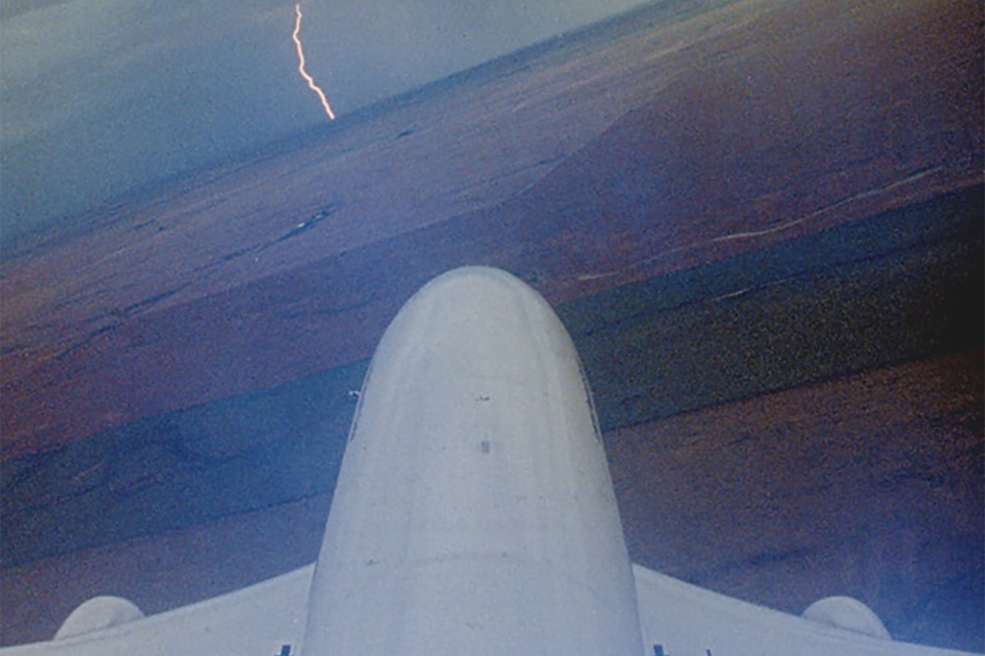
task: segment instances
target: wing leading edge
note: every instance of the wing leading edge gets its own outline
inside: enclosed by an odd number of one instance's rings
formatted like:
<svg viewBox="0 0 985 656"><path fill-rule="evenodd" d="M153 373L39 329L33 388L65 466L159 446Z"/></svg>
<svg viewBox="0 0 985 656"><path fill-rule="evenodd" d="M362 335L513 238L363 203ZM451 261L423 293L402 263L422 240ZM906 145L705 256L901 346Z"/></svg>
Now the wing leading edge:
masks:
<svg viewBox="0 0 985 656"><path fill-rule="evenodd" d="M834 654L850 654L854 656L956 656L970 653L881 639L827 625L729 597L698 587L634 564L633 571L637 587L638 605L644 638L652 648L652 654L672 656L762 656L766 654L806 656L830 656Z"/></svg>
<svg viewBox="0 0 985 656"><path fill-rule="evenodd" d="M433 654L433 641L457 630L459 643L442 653L584 653L643 652L657 656L756 656L765 655L954 656L964 652L901 643L840 628L839 613L878 634L882 624L862 604L822 604L807 615L839 626L774 611L693 586L629 562L591 400L573 345L550 306L533 290L505 272L471 266L445 274L419 291L392 323L370 367L337 486L316 577L314 564L217 598L148 617L124 601L98 602L71 617L59 634L73 637L1 649L0 656L296 656L304 643L309 656L379 652L344 646L378 644L385 624L394 638L412 637L418 653ZM421 613L424 599L437 611Z"/></svg>
<svg viewBox="0 0 985 656"><path fill-rule="evenodd" d="M195 604L70 638L0 649L2 656L174 656L280 656L295 656L304 628L309 590L314 568L313 564L243 589Z"/></svg>
<svg viewBox="0 0 985 656"><path fill-rule="evenodd" d="M652 654L671 656L760 656L767 654L814 656L849 654L860 656L972 656L970 653L878 639L835 628L715 593L633 564L643 636ZM307 608L307 599L314 568L313 564L227 595L73 638L0 649L2 656L129 656L133 654L201 656L295 656L302 636Z"/></svg>

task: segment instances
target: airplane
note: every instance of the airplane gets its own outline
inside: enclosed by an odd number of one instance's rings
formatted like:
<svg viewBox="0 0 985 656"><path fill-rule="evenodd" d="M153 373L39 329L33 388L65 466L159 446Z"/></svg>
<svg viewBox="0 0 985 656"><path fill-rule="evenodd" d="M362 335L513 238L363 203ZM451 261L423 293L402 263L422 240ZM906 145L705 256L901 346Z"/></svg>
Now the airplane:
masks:
<svg viewBox="0 0 985 656"><path fill-rule="evenodd" d="M796 616L754 605L682 582L630 562L589 386L570 337L548 303L526 283L499 269L471 266L448 271L428 283L407 302L386 330L368 369L347 443L318 559L314 564L217 598L147 617L133 604L117 597L97 597L82 604L66 619L52 641L2 648L0 656L98 655L305 656L396 654L403 656L520 655L745 656L782 655L939 656L967 653L894 641L879 618L861 602L847 597L824 598Z"/></svg>

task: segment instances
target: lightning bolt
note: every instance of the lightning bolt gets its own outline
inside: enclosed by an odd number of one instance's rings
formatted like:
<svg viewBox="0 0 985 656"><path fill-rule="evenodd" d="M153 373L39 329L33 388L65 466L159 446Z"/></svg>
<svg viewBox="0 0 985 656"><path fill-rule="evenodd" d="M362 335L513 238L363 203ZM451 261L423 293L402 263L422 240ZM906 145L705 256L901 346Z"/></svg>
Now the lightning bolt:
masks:
<svg viewBox="0 0 985 656"><path fill-rule="evenodd" d="M300 9L300 3L295 4L296 20L292 38L295 44L299 61L298 68L299 73L305 80L309 88L316 93L319 98L325 112L330 120L334 120L335 116L324 92L314 81L311 75L309 75L305 69L305 58L301 41L299 35L302 18L302 13Z"/></svg>

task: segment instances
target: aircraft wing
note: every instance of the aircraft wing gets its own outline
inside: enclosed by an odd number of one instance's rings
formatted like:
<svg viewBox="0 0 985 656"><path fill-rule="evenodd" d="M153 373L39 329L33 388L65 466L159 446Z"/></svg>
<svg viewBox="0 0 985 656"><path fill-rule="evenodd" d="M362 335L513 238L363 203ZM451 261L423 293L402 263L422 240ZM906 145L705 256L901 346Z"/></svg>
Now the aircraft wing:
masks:
<svg viewBox="0 0 985 656"><path fill-rule="evenodd" d="M644 640L655 656L761 656L765 655L828 656L835 654L851 654L855 656L954 656L968 653L881 639L826 625L722 595L687 583L634 564L633 569L637 590L639 610Z"/></svg>
<svg viewBox="0 0 985 656"><path fill-rule="evenodd" d="M850 654L861 656L959 656L963 652L877 639L832 627L739 600L686 583L638 565L633 565L643 635L652 655L661 656L760 656L772 654L811 656ZM314 568L313 564L235 592L132 622L72 638L0 649L3 656L128 656L139 653L147 656L181 654L185 656L296 656L307 612L307 599Z"/></svg>
<svg viewBox="0 0 985 656"><path fill-rule="evenodd" d="M98 597L71 613L53 641L0 650L2 656L296 656L303 636L307 656L396 653L402 656L536 654L654 656L954 656L958 652L893 642L879 619L860 602L843 597L821 600L800 618L729 598L630 564L588 386L574 346L549 304L525 283L502 271L470 266L444 274L421 289L395 317L376 352L360 398L325 531L318 563L218 598L149 617L125 600Z"/></svg>
<svg viewBox="0 0 985 656"><path fill-rule="evenodd" d="M313 564L232 593L173 610L75 637L4 648L0 652L4 656L189 656L293 656L297 653L306 618L308 595L314 568Z"/></svg>

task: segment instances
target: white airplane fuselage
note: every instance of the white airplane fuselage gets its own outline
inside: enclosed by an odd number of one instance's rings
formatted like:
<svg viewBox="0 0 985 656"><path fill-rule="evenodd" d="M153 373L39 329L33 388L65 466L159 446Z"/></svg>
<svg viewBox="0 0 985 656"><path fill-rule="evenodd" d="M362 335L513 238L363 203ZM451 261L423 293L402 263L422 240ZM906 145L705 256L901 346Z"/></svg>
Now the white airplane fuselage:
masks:
<svg viewBox="0 0 985 656"><path fill-rule="evenodd" d="M1 649L1 656L172 656L318 656L384 654L407 656L589 656L735 656L790 655L933 656L959 652L892 641L879 619L861 603L847 598L827 598L797 617L719 595L630 563L590 392L570 337L548 304L536 291L508 273L484 267L466 267L441 275L412 296L387 329L367 373L350 433L317 563L222 597L145 618L124 600L100 598L79 606L52 641Z"/></svg>
<svg viewBox="0 0 985 656"><path fill-rule="evenodd" d="M398 653L407 656L533 654L602 654L638 656L642 651L634 582L601 439L576 351L560 321L542 297L514 277L494 269L469 268L440 277L424 287L405 305L384 335L368 372L345 454L314 577L303 654Z"/></svg>

